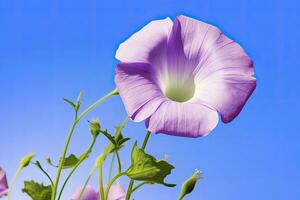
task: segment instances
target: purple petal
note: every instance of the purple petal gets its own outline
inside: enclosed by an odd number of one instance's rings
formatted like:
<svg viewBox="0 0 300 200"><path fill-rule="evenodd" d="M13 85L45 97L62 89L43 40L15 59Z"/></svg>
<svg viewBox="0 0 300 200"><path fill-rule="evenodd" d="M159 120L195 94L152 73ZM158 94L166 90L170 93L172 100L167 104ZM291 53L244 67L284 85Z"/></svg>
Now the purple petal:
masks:
<svg viewBox="0 0 300 200"><path fill-rule="evenodd" d="M5 171L0 167L0 197L4 197L2 196L7 195L8 189L8 184Z"/></svg>
<svg viewBox="0 0 300 200"><path fill-rule="evenodd" d="M126 196L126 192L125 191L120 184L115 184L117 185L112 185L109 192L108 199L109 200L125 200Z"/></svg>
<svg viewBox="0 0 300 200"><path fill-rule="evenodd" d="M149 56L152 50L160 43L164 40L167 40L170 31L173 23L169 17L165 19L152 21L139 31L131 36L131 37L120 45L116 53L116 58L122 62L141 62L148 63Z"/></svg>
<svg viewBox="0 0 300 200"><path fill-rule="evenodd" d="M196 98L215 108L221 115L222 121L226 123L231 121L239 114L247 100L254 90L257 82L253 76L253 64L251 60L239 45L224 35L218 28L200 21L184 16L179 16L176 21L180 22L181 32L181 38L185 55L192 62L198 63L194 70L196 89Z"/></svg>
<svg viewBox="0 0 300 200"><path fill-rule="evenodd" d="M152 78L151 67L149 64L141 63L130 63L126 64L122 63L118 65L115 76L115 81L121 97L124 103L126 111L131 118L135 121L141 121L145 119L151 115L158 107L164 99L164 95L162 93L160 89Z"/></svg>
<svg viewBox="0 0 300 200"><path fill-rule="evenodd" d="M203 104L199 103L190 103L188 102L182 103L171 101L167 101L162 103L155 113L147 120L146 125L149 131L157 133L162 133L179 136L188 137L197 137L206 135L212 131L216 126L218 122L218 113L211 108Z"/></svg>
<svg viewBox="0 0 300 200"><path fill-rule="evenodd" d="M190 81L194 78L192 74L194 70L198 63L194 60L189 58L185 53L184 48L185 46L184 41L182 35L189 32L189 30L184 30L181 24L177 18L174 22L169 38L167 45L167 70L166 70L168 74L164 76L167 77L169 83L176 82L180 84L187 82L192 82ZM191 31L195 30L194 29L193 27Z"/></svg>
<svg viewBox="0 0 300 200"><path fill-rule="evenodd" d="M92 186L87 186L85 189L85 190L81 199L80 200L99 200L99 193L94 190ZM79 200L80 196L82 189L83 188L78 188L74 193L71 199L72 200Z"/></svg>

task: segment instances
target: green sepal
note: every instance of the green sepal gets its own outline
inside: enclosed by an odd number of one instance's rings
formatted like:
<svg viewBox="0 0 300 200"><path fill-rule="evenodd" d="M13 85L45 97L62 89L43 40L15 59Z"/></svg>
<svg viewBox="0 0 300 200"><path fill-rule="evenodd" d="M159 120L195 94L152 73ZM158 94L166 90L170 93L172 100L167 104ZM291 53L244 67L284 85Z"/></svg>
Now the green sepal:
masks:
<svg viewBox="0 0 300 200"><path fill-rule="evenodd" d="M88 120L88 121L90 124L90 131L93 136L96 137L101 133L101 128L100 121L97 117L96 119Z"/></svg>
<svg viewBox="0 0 300 200"><path fill-rule="evenodd" d="M27 195L31 197L32 200L47 200L51 199L52 189L52 188L50 185L46 186L42 184L38 183L34 181L25 181L24 183L24 187L22 190L22 192L27 194Z"/></svg>
<svg viewBox="0 0 300 200"><path fill-rule="evenodd" d="M175 184L169 184L164 182L165 177L170 174L172 169L175 169L172 165L167 162L163 160L157 160L152 156L148 154L145 153L143 149L138 149L137 143L135 143L133 149L131 153L131 165L126 172L126 174L129 178L140 181L145 181L153 183L156 183L164 185L168 187L173 187L177 185Z"/></svg>
<svg viewBox="0 0 300 200"><path fill-rule="evenodd" d="M75 111L78 111L81 105L81 99L83 95L83 93L81 90L78 96L77 101L77 102L74 108L75 108Z"/></svg>

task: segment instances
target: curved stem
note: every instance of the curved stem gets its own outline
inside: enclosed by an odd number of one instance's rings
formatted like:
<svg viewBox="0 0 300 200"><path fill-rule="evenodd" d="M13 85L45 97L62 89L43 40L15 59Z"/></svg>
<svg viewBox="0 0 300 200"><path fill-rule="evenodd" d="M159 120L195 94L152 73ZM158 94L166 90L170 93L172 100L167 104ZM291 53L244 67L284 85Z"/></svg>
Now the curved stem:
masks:
<svg viewBox="0 0 300 200"><path fill-rule="evenodd" d="M132 189L131 193L132 193L138 189L142 186L146 184L148 184L148 182L143 182L139 184Z"/></svg>
<svg viewBox="0 0 300 200"><path fill-rule="evenodd" d="M8 190L7 199L8 200L12 199L11 198L11 192L13 188L15 185L16 181L19 176L21 171L22 171L23 167L22 166L18 166L20 167L18 168L14 177L12 181L11 185Z"/></svg>
<svg viewBox="0 0 300 200"><path fill-rule="evenodd" d="M131 179L128 187L126 196L126 200L129 200L131 195L134 182L134 181L135 180ZM140 149L145 150L147 144L150 136L151 132L147 130L146 136L145 136L142 147L142 148Z"/></svg>
<svg viewBox="0 0 300 200"><path fill-rule="evenodd" d="M121 173L122 169L122 166L120 156L118 150L116 150L115 155L116 153L118 164L118 173Z"/></svg>
<svg viewBox="0 0 300 200"><path fill-rule="evenodd" d="M40 161L36 161L36 163L31 163L34 165L44 173L49 180L51 184L52 188L53 186L53 181L48 173L44 170L39 162Z"/></svg>
<svg viewBox="0 0 300 200"><path fill-rule="evenodd" d="M70 131L69 132L68 136L63 152L59 163L55 182L53 187L52 188L52 193L51 200L55 200L56 196L57 189L61 173L63 165L67 151L70 141L74 131L76 125L85 115L102 102L109 98L110 97L118 94L118 90L116 89L114 90L98 100L93 104L85 110L78 116L77 110L76 112L75 119L72 126Z"/></svg>
<svg viewBox="0 0 300 200"><path fill-rule="evenodd" d="M87 187L88 184L91 178L96 171L97 170L97 166L94 166L92 170L90 172L86 181L85 182L80 194L79 199L80 200L81 200L86 187Z"/></svg>
<svg viewBox="0 0 300 200"><path fill-rule="evenodd" d="M82 119L84 116L98 105L103 102L110 97L118 94L118 90L116 89L115 89L109 93L98 100L85 110L78 116L78 121Z"/></svg>
<svg viewBox="0 0 300 200"><path fill-rule="evenodd" d="M58 200L60 199L63 191L68 181L71 177L72 175L78 167L88 156L92 149L95 144L97 137L98 136L94 136L91 144L83 155L73 168L69 174L64 182L59 194Z"/></svg>
<svg viewBox="0 0 300 200"><path fill-rule="evenodd" d="M109 191L113 183L119 178L124 175L126 174L124 173L118 173L109 183L106 189L105 195L105 199L103 200L107 200L108 199Z"/></svg>

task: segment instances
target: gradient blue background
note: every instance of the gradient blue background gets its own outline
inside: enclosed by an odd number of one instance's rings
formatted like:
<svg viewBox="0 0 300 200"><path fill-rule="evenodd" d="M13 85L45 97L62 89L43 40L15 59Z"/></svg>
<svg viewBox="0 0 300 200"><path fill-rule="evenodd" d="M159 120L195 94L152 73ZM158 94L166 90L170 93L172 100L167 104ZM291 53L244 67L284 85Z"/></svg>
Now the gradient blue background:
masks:
<svg viewBox="0 0 300 200"><path fill-rule="evenodd" d="M199 182L194 193L185 199L194 200L298 200L300 195L300 158L299 131L298 132L300 104L299 63L300 26L299 15L300 5L299 1L261 0L228 0L224 1L168 0L152 0L104 1L88 0L84 1L52 0L37 1L31 0L0 0L0 165L7 170L10 181L20 159L30 151L37 152L37 159L41 160L50 155L56 162L62 150L73 115L72 110L62 100L63 96L74 100L80 90L84 90L83 108L114 88L113 76L116 63L114 54L119 44L150 21L169 16L173 18L178 14L185 14L218 26L229 36L240 43L254 61L258 87L239 116L230 124L221 124L206 138L190 139L158 135L151 137L147 151L159 158L169 155L169 161L177 167L168 178L168 182L181 184L197 167L204 172L205 179ZM122 103L116 96L90 113L88 118L99 116L103 126L110 129L121 122L126 115ZM134 194L136 200L151 200L156 199L175 200L181 187L171 189L158 186L145 186L144 189ZM63 199L68 200L74 188L82 184L96 157L102 150L106 141L101 138L98 142L89 161L84 163L69 184ZM68 152L81 153L90 142L88 126L84 119L77 129ZM28 167L23 172L12 195L15 200L27 199L20 191L23 179L32 179L48 182L34 167ZM132 137L131 144L137 139L142 140L145 130L143 123L137 124L129 123L125 130L125 135ZM130 146L122 151L125 166L128 166ZM97 187L97 176L90 182ZM121 183L126 186L126 179L121 179ZM54 170L49 171L54 174Z"/></svg>

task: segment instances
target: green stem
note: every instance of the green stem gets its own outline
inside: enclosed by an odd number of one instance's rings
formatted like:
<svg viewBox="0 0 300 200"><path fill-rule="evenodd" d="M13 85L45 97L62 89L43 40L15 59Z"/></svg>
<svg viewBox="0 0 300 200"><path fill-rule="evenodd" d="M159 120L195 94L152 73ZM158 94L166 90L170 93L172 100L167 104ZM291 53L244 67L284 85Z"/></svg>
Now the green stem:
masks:
<svg viewBox="0 0 300 200"><path fill-rule="evenodd" d="M100 190L99 200L103 200L104 198L104 193L103 178L103 165L102 163L99 167L99 192Z"/></svg>
<svg viewBox="0 0 300 200"><path fill-rule="evenodd" d="M51 184L51 186L53 186L53 182L49 174L44 170L39 162L40 161L36 161L36 163L31 163L34 165L39 169L46 175L49 180Z"/></svg>
<svg viewBox="0 0 300 200"><path fill-rule="evenodd" d="M84 116L98 105L103 102L110 97L118 94L118 90L116 89L115 89L103 97L98 100L85 110L78 116L78 121L82 119Z"/></svg>
<svg viewBox="0 0 300 200"><path fill-rule="evenodd" d="M122 166L120 156L118 150L116 150L115 153L117 157L118 165L118 173L121 173L122 169Z"/></svg>
<svg viewBox="0 0 300 200"><path fill-rule="evenodd" d="M134 181L135 180L131 179L128 187L126 196L126 200L129 200L131 195L134 182ZM146 135L144 139L143 144L141 149L144 150L145 150L147 144L151 133L150 131L147 131Z"/></svg>
<svg viewBox="0 0 300 200"><path fill-rule="evenodd" d="M120 137L122 129L123 129L129 120L129 119L127 116L124 121L122 123L120 127L115 134L114 137L117 139ZM106 152L109 150L113 148L114 146L114 144L113 143L109 143L105 150L106 157L109 153L110 152Z"/></svg>
<svg viewBox="0 0 300 200"><path fill-rule="evenodd" d="M139 184L132 189L131 193L132 193L138 189L142 186L149 183L150 182L143 182Z"/></svg>
<svg viewBox="0 0 300 200"><path fill-rule="evenodd" d="M111 179L113 167L114 161L116 155L115 152L112 156L110 164L109 171L108 180L110 180Z"/></svg>
<svg viewBox="0 0 300 200"><path fill-rule="evenodd" d="M59 194L58 200L60 199L63 191L68 181L71 177L72 175L78 167L88 156L92 150L92 149L95 144L97 137L98 136L94 136L91 144L83 155L73 168L69 174L64 182Z"/></svg>
<svg viewBox="0 0 300 200"><path fill-rule="evenodd" d="M85 182L80 194L79 199L80 200L81 200L86 187L87 187L88 184L91 178L96 171L98 167L96 166L94 166L92 170L90 172L86 181Z"/></svg>
<svg viewBox="0 0 300 200"><path fill-rule="evenodd" d="M151 132L149 131L147 131L146 135L143 142L142 149L143 150L145 150L147 144L150 136L151 134Z"/></svg>
<svg viewBox="0 0 300 200"><path fill-rule="evenodd" d="M8 200L12 199L11 198L11 192L13 188L15 185L16 181L19 176L21 171L22 171L23 167L22 166L18 166L20 167L18 168L11 184L8 190L7 199Z"/></svg>
<svg viewBox="0 0 300 200"><path fill-rule="evenodd" d="M60 160L58 167L58 169L54 185L53 184L52 193L51 200L55 200L57 189L63 165L67 151L70 141L74 131L75 127L78 122L76 118L76 116L70 131L68 135L68 137L64 148L63 153Z"/></svg>
<svg viewBox="0 0 300 200"><path fill-rule="evenodd" d="M118 94L118 90L116 89L114 90L98 100L93 104L85 110L78 116L77 115L77 110L76 113L75 119L74 121L70 131L69 132L68 136L63 152L59 163L55 181L54 185L52 189L52 193L51 200L55 200L56 196L57 189L61 173L63 165L67 151L70 141L74 131L76 125L85 115L102 102L109 98L110 97Z"/></svg>
<svg viewBox="0 0 300 200"><path fill-rule="evenodd" d="M118 173L109 183L106 189L105 196L105 200L107 200L108 199L109 191L113 183L119 178L124 175L126 174L124 173Z"/></svg>
<svg viewBox="0 0 300 200"><path fill-rule="evenodd" d="M105 149L103 155L102 161L103 162L99 163L99 187L100 193L99 200L104 199L104 195L103 182L103 165L106 158L109 154L109 150L112 149L114 144L113 144L110 142ZM127 116L121 125L121 126L117 131L114 136L116 138L120 137L122 129L124 128L129 119Z"/></svg>
<svg viewBox="0 0 300 200"><path fill-rule="evenodd" d="M185 195L181 195L178 199L179 200L183 200L184 196Z"/></svg>
<svg viewBox="0 0 300 200"><path fill-rule="evenodd" d="M87 179L85 182L85 183L81 191L80 197L79 200L81 200L82 197L86 187L87 187L88 184L91 178L96 171L98 167L98 165L95 165L93 169L91 170ZM130 118L126 117L121 126L124 127L128 121L129 119ZM121 133L121 129L120 128L118 132L116 132L115 137L119 137ZM105 148L108 149L110 145L112 145L111 143ZM100 166L102 165L101 163Z"/></svg>

